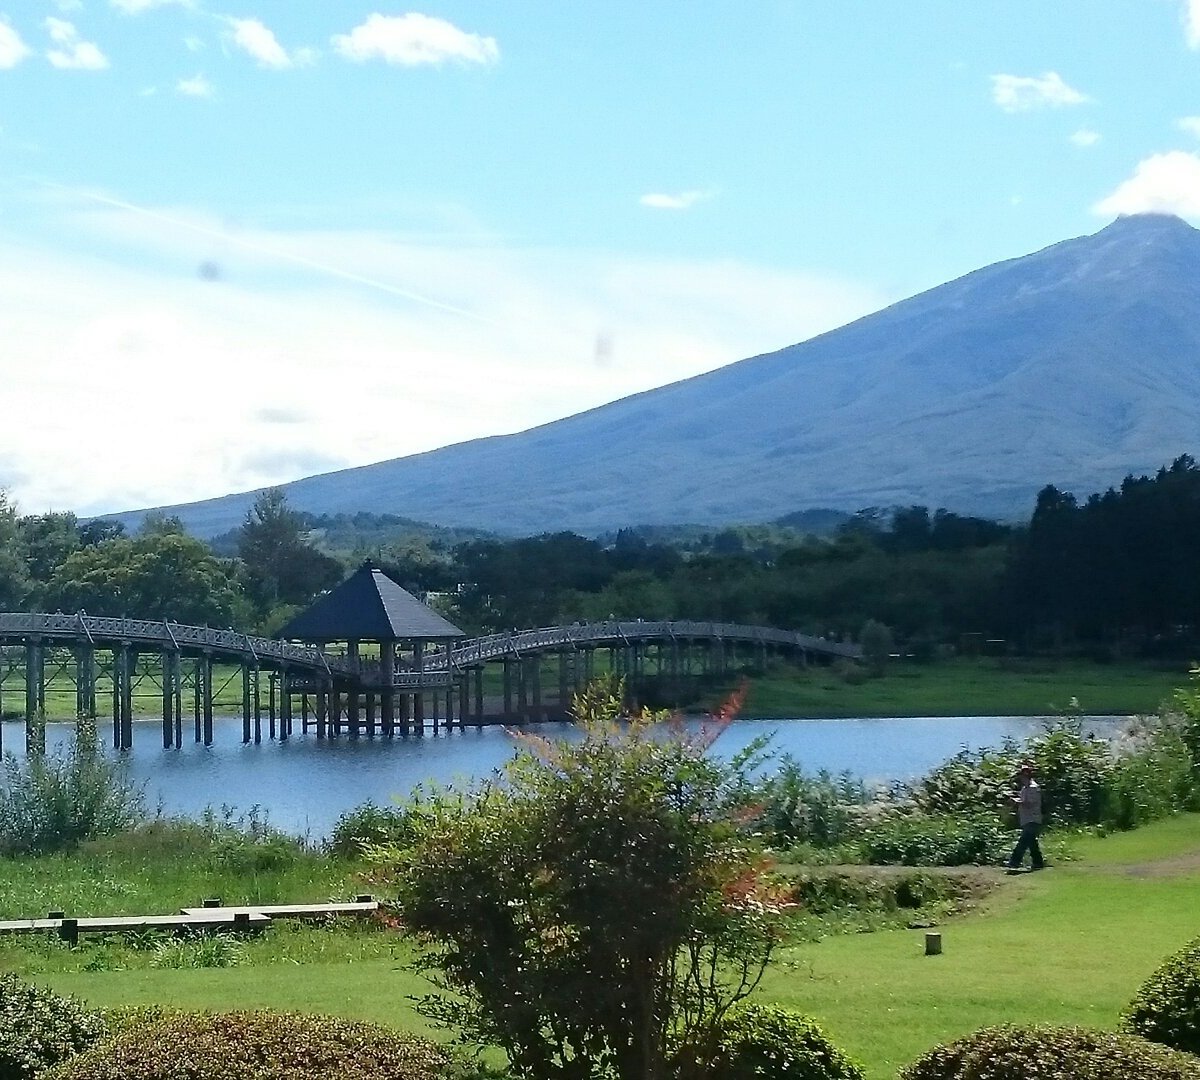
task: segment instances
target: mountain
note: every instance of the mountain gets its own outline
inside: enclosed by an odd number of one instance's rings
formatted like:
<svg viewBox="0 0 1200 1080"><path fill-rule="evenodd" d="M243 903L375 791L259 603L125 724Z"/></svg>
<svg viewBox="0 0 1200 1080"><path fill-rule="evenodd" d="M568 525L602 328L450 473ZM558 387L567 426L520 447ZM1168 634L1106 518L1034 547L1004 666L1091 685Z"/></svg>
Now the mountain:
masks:
<svg viewBox="0 0 1200 1080"><path fill-rule="evenodd" d="M514 435L476 440L417 455L307 478L284 486L293 506L319 513L364 510L511 533L564 529L591 532L637 523L766 521L810 506L852 511L863 507L921 503L962 513L1008 518L1028 516L1037 490L1048 483L1086 495L1200 447L1200 233L1172 215L1138 215L1119 218L1096 234L1062 242L1030 255L989 266L816 338ZM254 491L165 509L199 535L213 535L240 523Z"/></svg>

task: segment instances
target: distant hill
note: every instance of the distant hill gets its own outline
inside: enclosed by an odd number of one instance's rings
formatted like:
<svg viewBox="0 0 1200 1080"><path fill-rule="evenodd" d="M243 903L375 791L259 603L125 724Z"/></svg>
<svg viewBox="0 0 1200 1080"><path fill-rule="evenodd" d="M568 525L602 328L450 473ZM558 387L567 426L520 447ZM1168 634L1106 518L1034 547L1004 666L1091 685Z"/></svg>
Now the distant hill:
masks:
<svg viewBox="0 0 1200 1080"><path fill-rule="evenodd" d="M1088 493L1118 482L1126 473L1151 471L1200 443L1200 234L1175 216L1141 215L1121 218L1094 235L1062 242L1034 254L989 266L811 340L520 433L457 444L430 452L284 484L293 506L315 513L391 512L438 524L517 534L564 529L595 533L634 523L694 522L707 525L770 520L810 507L840 510L920 503L988 517L1026 517L1041 485ZM200 535L211 536L237 525L256 493L250 492L164 509ZM136 523L144 510L116 516Z"/></svg>

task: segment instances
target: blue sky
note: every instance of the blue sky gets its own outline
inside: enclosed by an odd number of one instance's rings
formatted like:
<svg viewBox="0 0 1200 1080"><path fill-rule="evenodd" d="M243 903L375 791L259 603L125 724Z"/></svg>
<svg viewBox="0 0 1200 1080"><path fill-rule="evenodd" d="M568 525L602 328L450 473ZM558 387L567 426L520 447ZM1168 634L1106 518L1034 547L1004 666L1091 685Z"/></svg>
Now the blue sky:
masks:
<svg viewBox="0 0 1200 1080"><path fill-rule="evenodd" d="M752 3L561 0L380 6L373 0L0 0L0 365L7 423L0 425L0 485L25 513L67 508L83 514L199 499L528 427L809 337L981 266L1095 230L1119 213L1171 210L1200 224L1200 0L1108 0L1084 5L1025 0L764 0Z"/></svg>

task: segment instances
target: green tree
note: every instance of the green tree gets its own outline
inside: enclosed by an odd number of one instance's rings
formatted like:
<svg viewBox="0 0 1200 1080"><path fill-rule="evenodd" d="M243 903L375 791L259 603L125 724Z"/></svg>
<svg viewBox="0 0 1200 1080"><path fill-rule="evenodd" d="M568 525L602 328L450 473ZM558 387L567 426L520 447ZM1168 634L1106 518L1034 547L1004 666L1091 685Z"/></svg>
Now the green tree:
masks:
<svg viewBox="0 0 1200 1080"><path fill-rule="evenodd" d="M238 553L245 570L248 593L261 612L269 612L280 605L299 605L307 603L318 593L337 584L343 576L343 568L339 562L317 550L307 542L304 516L290 507L283 489L276 487L261 492L248 512L238 535Z"/></svg>
<svg viewBox="0 0 1200 1080"><path fill-rule="evenodd" d="M467 1038L504 1048L517 1075L536 1079L614 1076L627 1080L655 1080L670 1074L673 1057L709 1046L727 1010L756 986L774 947L778 900L758 860L729 821L743 777L741 764L723 764L704 754L708 742L654 731L657 717L636 717L626 731L619 730L620 690L595 684L577 698L575 709L585 737L574 745L528 738L503 781L466 794L436 793L410 807L415 839L410 847L375 849L381 886L394 890L402 923L426 942L425 964L449 993L423 1002L426 1014L461 1027Z"/></svg>
<svg viewBox="0 0 1200 1080"><path fill-rule="evenodd" d="M895 647L891 630L884 624L871 618L864 625L860 634L859 641L864 659L873 674L882 676L890 655Z"/></svg>
<svg viewBox="0 0 1200 1080"><path fill-rule="evenodd" d="M233 562L214 558L202 541L178 532L162 531L131 538L120 537L74 551L54 573L45 591L50 604L65 611L85 610L90 614L226 626L243 622L245 606Z"/></svg>
<svg viewBox="0 0 1200 1080"><path fill-rule="evenodd" d="M23 545L19 527L16 508L9 500L6 493L0 488L0 610L11 611L21 609L27 597L30 587L27 570L23 557Z"/></svg>

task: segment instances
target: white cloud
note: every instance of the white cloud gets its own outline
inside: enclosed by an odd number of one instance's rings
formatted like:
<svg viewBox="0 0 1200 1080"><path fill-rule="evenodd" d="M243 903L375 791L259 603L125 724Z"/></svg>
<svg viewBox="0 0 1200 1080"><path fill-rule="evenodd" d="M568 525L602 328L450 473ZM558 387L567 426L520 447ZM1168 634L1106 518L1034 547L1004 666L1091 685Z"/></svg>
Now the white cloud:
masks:
<svg viewBox="0 0 1200 1080"><path fill-rule="evenodd" d="M41 416L36 440L23 425L0 425L0 480L28 514L54 507L85 513L167 504L282 482L335 467L365 464L439 447L447 442L519 430L798 341L876 309L893 298L845 281L731 261L673 259L451 243L440 245L377 231L232 231L220 220L178 209L140 210L60 197L54 211L75 241L70 254L1 245L0 373L10 414ZM95 402L109 392L112 370L122 371L126 408L140 419L138 439L94 441ZM164 375L164 357L175 371L205 371L182 398ZM282 419L354 414L355 425L311 423L302 432ZM331 378L329 373L348 370L354 379ZM279 422L263 423L265 406Z"/></svg>
<svg viewBox="0 0 1200 1080"><path fill-rule="evenodd" d="M689 209L697 203L711 198L714 193L710 191L690 190L676 194L656 193L649 193L642 195L639 199L639 204L646 207L658 209L683 210Z"/></svg>
<svg viewBox="0 0 1200 1080"><path fill-rule="evenodd" d="M18 33L4 18L0 15L0 70L6 70L14 67L31 54L32 50L27 46Z"/></svg>
<svg viewBox="0 0 1200 1080"><path fill-rule="evenodd" d="M499 48L495 39L465 32L447 21L415 12L398 16L371 15L348 34L335 35L332 40L336 53L357 63L377 58L399 66L440 65L448 61L488 65L499 61Z"/></svg>
<svg viewBox="0 0 1200 1080"><path fill-rule="evenodd" d="M1176 127L1185 132L1196 137L1200 137L1200 116L1188 116L1180 118L1176 122Z"/></svg>
<svg viewBox="0 0 1200 1080"><path fill-rule="evenodd" d="M194 36L189 36L184 39L184 45L189 51L194 53L202 51L205 47L204 39Z"/></svg>
<svg viewBox="0 0 1200 1080"><path fill-rule="evenodd" d="M299 49L290 53L279 43L272 30L259 20L251 18L229 18L227 21L231 29L230 39L234 45L255 59L261 67L280 70L313 62L316 53L310 49Z"/></svg>
<svg viewBox="0 0 1200 1080"><path fill-rule="evenodd" d="M214 96L214 88L207 78L202 74L198 74L190 78L179 80L176 85L177 92L186 96L201 98L210 98Z"/></svg>
<svg viewBox="0 0 1200 1080"><path fill-rule="evenodd" d="M1200 49L1200 0L1183 0L1183 19L1187 44L1192 49Z"/></svg>
<svg viewBox="0 0 1200 1080"><path fill-rule="evenodd" d="M1133 176L1123 182L1108 196L1094 205L1093 212L1103 216L1143 213L1171 213L1187 217L1200 217L1200 156L1182 151L1171 151L1146 158L1137 165Z"/></svg>
<svg viewBox="0 0 1200 1080"><path fill-rule="evenodd" d="M47 58L54 67L61 69L90 70L101 70L109 67L109 61L96 44L81 39L75 26L69 21L53 17L47 17L44 24L53 43L60 47L46 51Z"/></svg>
<svg viewBox="0 0 1200 1080"><path fill-rule="evenodd" d="M1077 105L1088 102L1090 98L1067 84L1058 73L1052 71L1036 77L1028 77L1003 74L992 75L992 99L1004 112L1022 112L1044 107L1057 107Z"/></svg>
<svg viewBox="0 0 1200 1080"><path fill-rule="evenodd" d="M83 4L82 0L54 0L55 6L62 12L67 13L79 11L83 10Z"/></svg>
<svg viewBox="0 0 1200 1080"><path fill-rule="evenodd" d="M1096 131L1091 129L1083 128L1076 131L1069 136L1069 141L1075 146L1081 148L1086 148L1094 146L1101 141L1101 135Z"/></svg>
<svg viewBox="0 0 1200 1080"><path fill-rule="evenodd" d="M138 14L152 9L169 6L177 6L187 8L191 8L195 6L194 0L109 0L111 6L127 14Z"/></svg>

